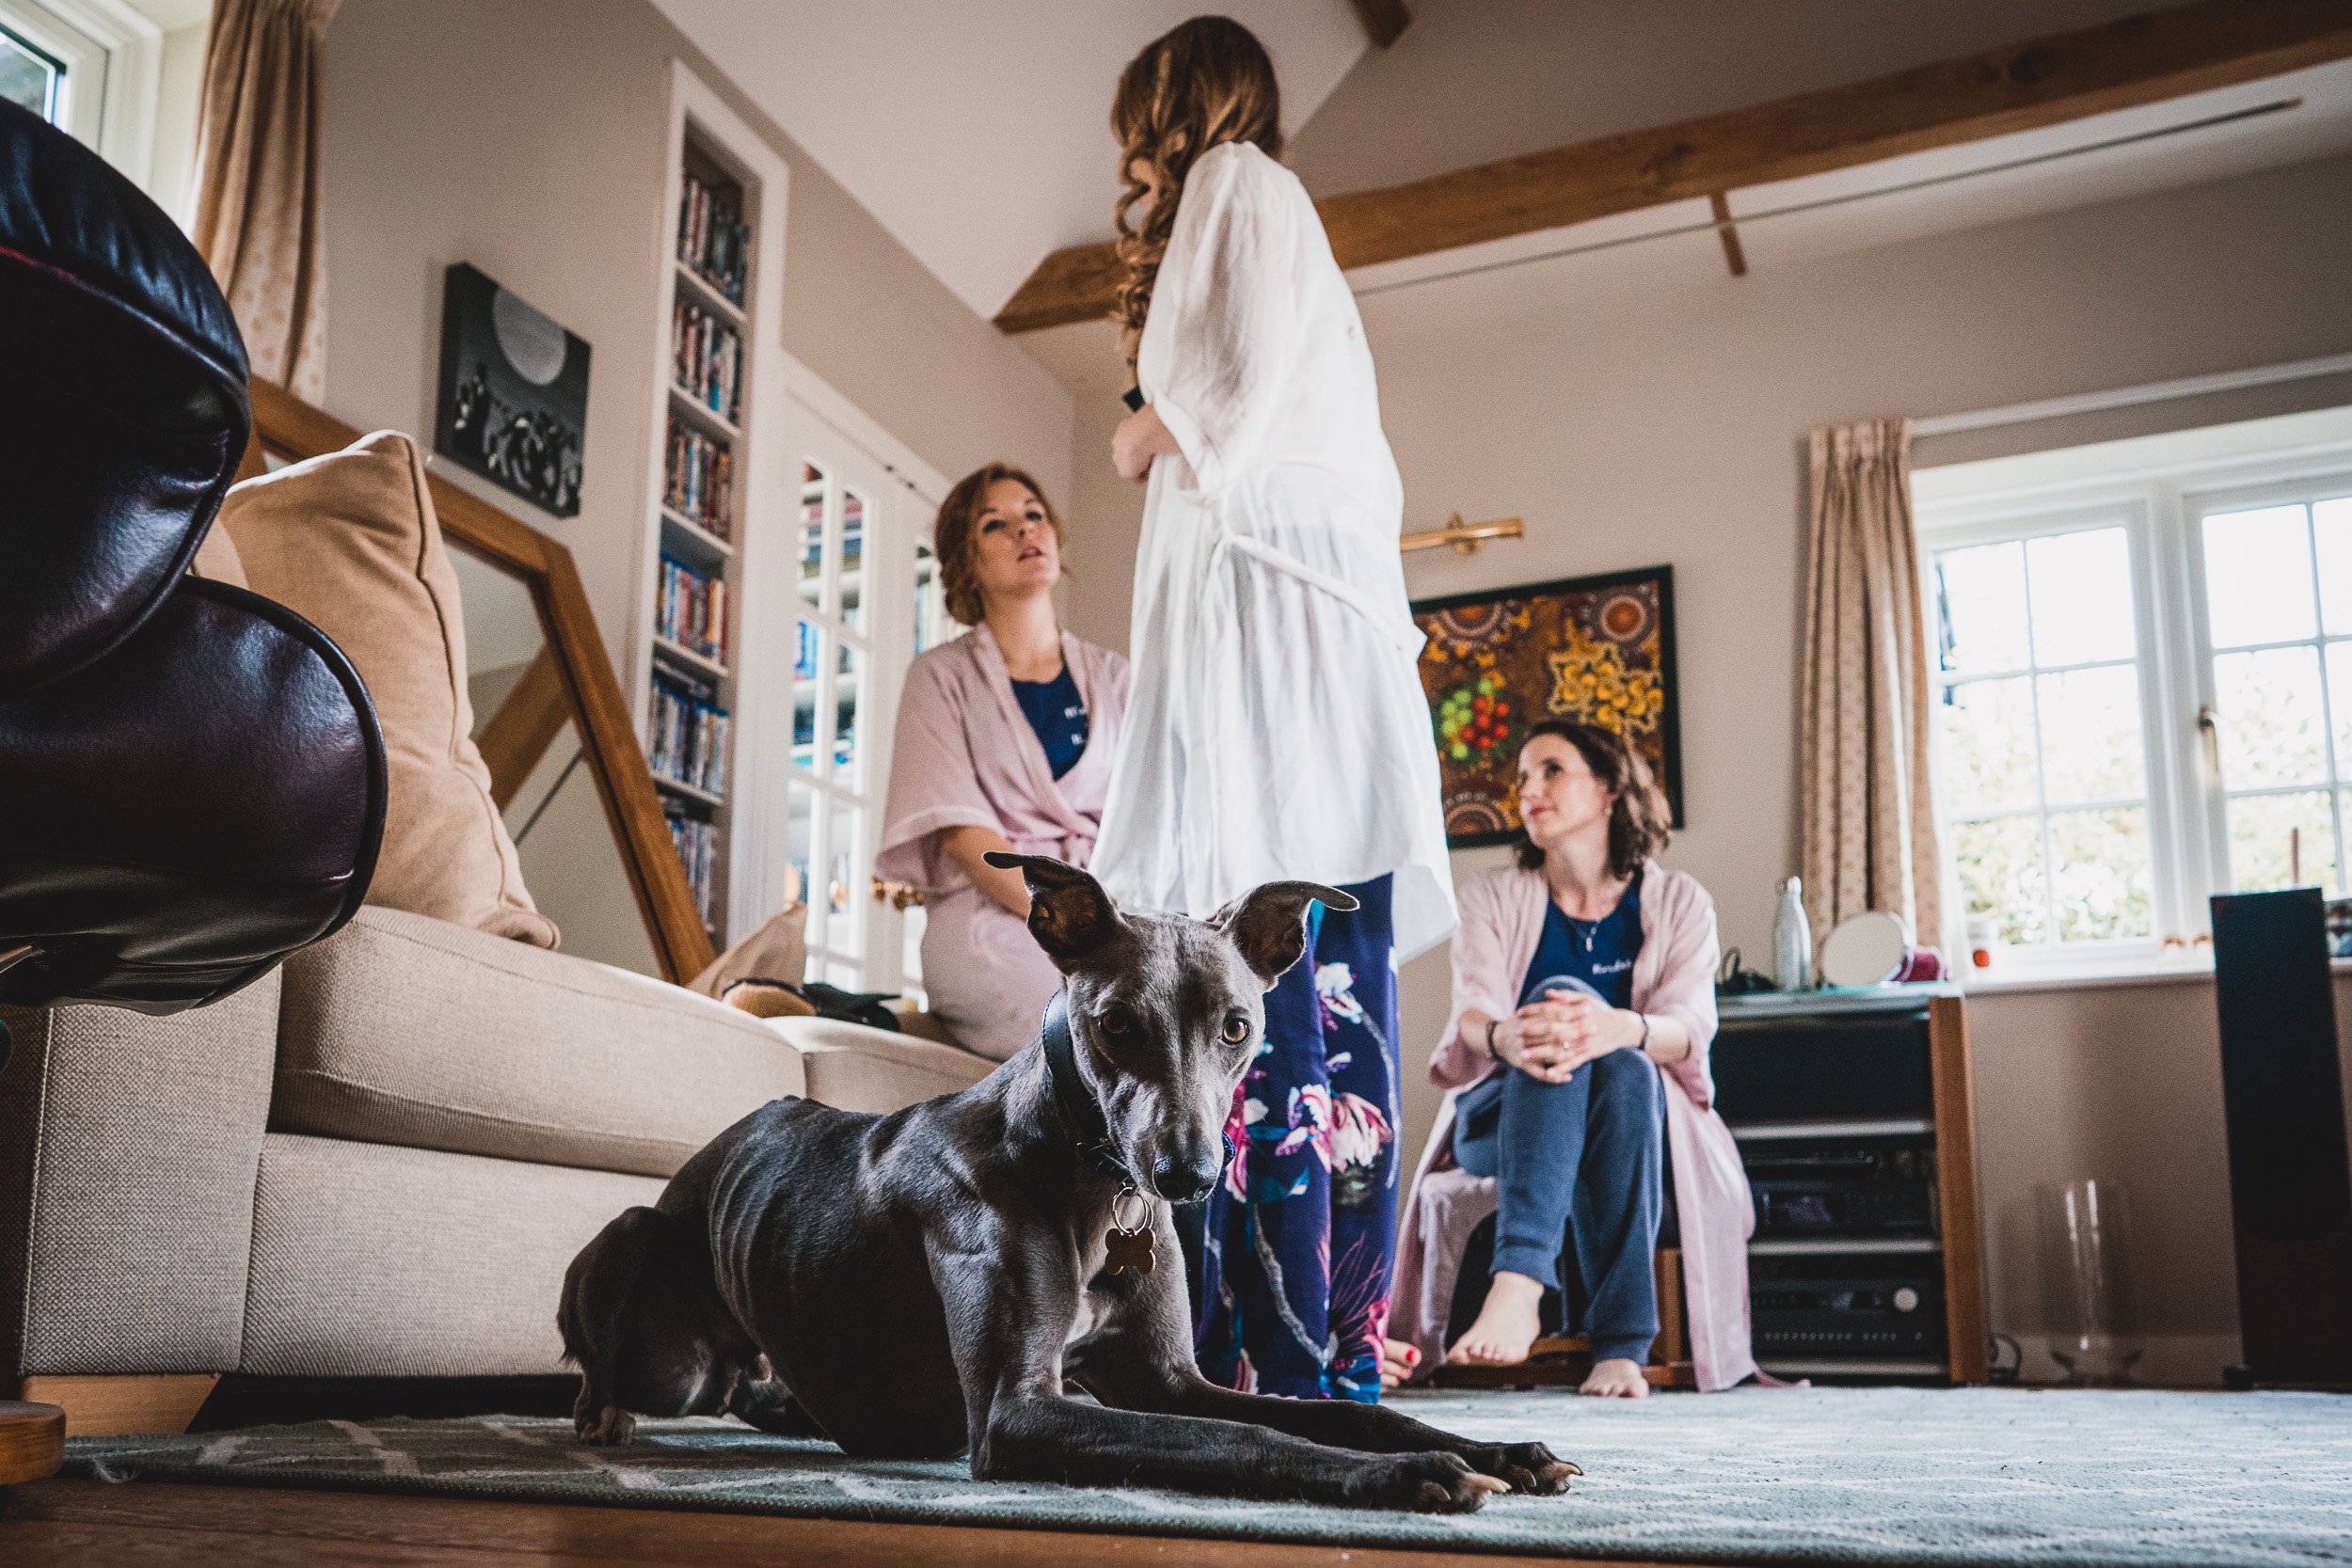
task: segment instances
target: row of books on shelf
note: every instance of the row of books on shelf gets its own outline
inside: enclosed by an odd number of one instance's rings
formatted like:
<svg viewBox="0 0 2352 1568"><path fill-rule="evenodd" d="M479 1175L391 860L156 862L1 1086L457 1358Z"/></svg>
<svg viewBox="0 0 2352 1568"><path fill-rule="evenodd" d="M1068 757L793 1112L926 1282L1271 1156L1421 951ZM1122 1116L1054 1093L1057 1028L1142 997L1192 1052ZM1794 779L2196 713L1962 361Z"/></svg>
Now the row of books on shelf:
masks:
<svg viewBox="0 0 2352 1568"><path fill-rule="evenodd" d="M661 557L656 612L656 636L724 664L726 656L730 596L725 580L698 572L673 557Z"/></svg>
<svg viewBox="0 0 2352 1568"><path fill-rule="evenodd" d="M648 760L653 774L719 797L724 794L731 723L728 714L715 703L715 691L708 684L657 667L653 678L651 741Z"/></svg>
<svg viewBox="0 0 2352 1568"><path fill-rule="evenodd" d="M738 420L739 408L740 336L732 327L700 307L681 297L673 308L674 377L678 387L696 403L731 421Z"/></svg>
<svg viewBox="0 0 2352 1568"><path fill-rule="evenodd" d="M677 243L677 259L718 289L729 301L739 306L743 301L751 231L735 206L725 198L689 173L685 178Z"/></svg>
<svg viewBox="0 0 2352 1568"><path fill-rule="evenodd" d="M665 457L664 505L723 541L731 541L731 453L727 446L673 417L669 422Z"/></svg>
<svg viewBox="0 0 2352 1568"><path fill-rule="evenodd" d="M718 834L715 823L696 819L687 814L683 806L674 803L665 808L665 816L675 847L685 869L696 906L706 926L715 926L714 899L718 851Z"/></svg>

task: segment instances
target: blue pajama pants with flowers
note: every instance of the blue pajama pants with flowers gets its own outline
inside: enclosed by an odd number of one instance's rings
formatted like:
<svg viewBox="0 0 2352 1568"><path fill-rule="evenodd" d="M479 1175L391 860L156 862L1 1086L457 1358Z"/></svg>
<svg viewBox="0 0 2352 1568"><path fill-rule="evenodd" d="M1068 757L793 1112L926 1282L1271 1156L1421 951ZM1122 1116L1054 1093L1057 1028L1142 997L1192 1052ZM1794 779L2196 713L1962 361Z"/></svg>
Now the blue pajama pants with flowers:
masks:
<svg viewBox="0 0 2352 1568"><path fill-rule="evenodd" d="M1345 913L1315 905L1307 953L1265 997L1265 1038L1239 1087L1226 1134L1236 1152L1208 1209L1199 1299L1195 1301L1196 1355L1203 1374L1222 1386L1274 1395L1376 1402L1396 1238L1399 1101L1395 978L1391 966L1391 877L1346 887L1360 907Z"/></svg>

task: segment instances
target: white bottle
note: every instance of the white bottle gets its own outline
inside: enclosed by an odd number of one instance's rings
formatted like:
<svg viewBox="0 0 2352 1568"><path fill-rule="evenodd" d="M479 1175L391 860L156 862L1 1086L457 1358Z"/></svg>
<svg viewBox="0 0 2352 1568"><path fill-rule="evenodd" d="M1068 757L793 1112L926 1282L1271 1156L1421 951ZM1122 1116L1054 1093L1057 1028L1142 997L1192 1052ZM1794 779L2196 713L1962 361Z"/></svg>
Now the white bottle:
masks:
<svg viewBox="0 0 2352 1568"><path fill-rule="evenodd" d="M1803 903L1801 879L1791 876L1783 884L1773 929L1773 961L1775 984L1784 991L1808 990L1814 987L1812 943L1809 925Z"/></svg>

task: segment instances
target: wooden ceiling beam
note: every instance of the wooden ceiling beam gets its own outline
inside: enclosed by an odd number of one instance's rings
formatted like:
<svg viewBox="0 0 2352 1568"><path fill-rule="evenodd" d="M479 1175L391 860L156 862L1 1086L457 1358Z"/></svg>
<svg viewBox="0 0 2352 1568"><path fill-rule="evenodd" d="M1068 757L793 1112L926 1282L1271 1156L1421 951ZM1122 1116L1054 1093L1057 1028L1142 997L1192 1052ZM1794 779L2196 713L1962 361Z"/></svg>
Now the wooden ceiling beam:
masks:
<svg viewBox="0 0 2352 1568"><path fill-rule="evenodd" d="M2352 56L2352 5L2343 0L2198 0L2187 4L1843 87L1476 166L1406 184L1327 198L1316 204L1342 268L1358 268L2025 131L2243 83ZM1110 245L1059 250L1044 259L994 319L1009 335L1097 318L1108 313L1122 274Z"/></svg>

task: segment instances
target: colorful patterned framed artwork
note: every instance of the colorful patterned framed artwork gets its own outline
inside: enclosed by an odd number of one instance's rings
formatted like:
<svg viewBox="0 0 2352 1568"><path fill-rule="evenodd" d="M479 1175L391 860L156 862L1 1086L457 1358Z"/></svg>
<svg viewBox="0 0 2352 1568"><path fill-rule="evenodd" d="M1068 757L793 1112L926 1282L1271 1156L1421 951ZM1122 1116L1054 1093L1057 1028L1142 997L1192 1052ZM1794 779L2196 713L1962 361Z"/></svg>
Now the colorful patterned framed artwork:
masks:
<svg viewBox="0 0 2352 1568"><path fill-rule="evenodd" d="M1666 796L1677 829L1685 826L1680 760L1672 567L1661 566L1420 601L1411 610L1427 638L1419 667L1437 733L1448 847L1463 848L1512 842L1519 829L1515 785L1517 753L1531 723L1548 718L1568 718L1600 725L1626 736L1649 764Z"/></svg>

